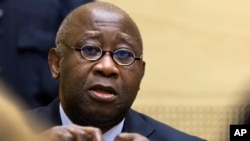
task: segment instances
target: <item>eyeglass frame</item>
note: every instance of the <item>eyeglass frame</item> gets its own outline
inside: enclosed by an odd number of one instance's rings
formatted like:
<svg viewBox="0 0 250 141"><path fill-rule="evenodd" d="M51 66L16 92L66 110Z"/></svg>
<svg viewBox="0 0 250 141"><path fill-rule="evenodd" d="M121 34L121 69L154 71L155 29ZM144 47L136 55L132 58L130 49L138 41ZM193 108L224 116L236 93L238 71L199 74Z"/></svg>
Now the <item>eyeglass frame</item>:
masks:
<svg viewBox="0 0 250 141"><path fill-rule="evenodd" d="M126 48L119 48L113 51L105 51L99 46L95 45L94 46L98 48L100 49L101 53L100 57L99 57L96 59L89 59L83 56L82 52L81 52L83 48L90 45L85 43L85 45L84 45L80 47L73 47L73 49L80 52L81 57L89 61L97 61L101 59L106 53L107 52L109 52L112 59L116 64L123 66L129 66L133 64L136 60L142 60L142 55L138 57L139 56L136 56L134 52ZM126 50L132 53L134 57L134 59L131 63L125 64L120 63L115 60L114 57L114 53L120 50ZM90 46L92 46L94 45L92 45L91 45Z"/></svg>

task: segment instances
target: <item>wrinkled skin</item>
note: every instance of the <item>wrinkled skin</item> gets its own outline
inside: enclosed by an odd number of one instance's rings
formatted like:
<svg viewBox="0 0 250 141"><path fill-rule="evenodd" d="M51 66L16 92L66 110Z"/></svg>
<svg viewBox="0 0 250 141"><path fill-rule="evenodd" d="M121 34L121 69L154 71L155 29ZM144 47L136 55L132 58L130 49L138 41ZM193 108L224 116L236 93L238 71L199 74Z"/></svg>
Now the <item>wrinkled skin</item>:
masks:
<svg viewBox="0 0 250 141"><path fill-rule="evenodd" d="M138 29L130 17L124 12L117 8L105 6L101 4L86 5L75 10L63 23L59 30L57 38L57 48L52 48L49 53L49 62L53 78L60 80L59 96L63 109L72 122L81 126L79 132L72 127L59 126L48 130L44 134L51 136L54 140L62 138L64 132L68 132L75 136L74 139L82 138L81 130L84 132L83 138L87 138L95 140L101 140L101 132L105 132L121 121L124 117L134 101L140 87L140 83L144 74L145 62L139 59L129 66L120 66L113 61L111 55L107 52L100 60L94 61L90 61L83 59L79 52L72 49L87 44L99 46L106 51L113 51L119 48L126 48L134 52L138 56L142 56L142 40ZM135 133L126 133L118 135L116 140L148 140L144 137ZM90 136L84 135L90 132ZM54 135L61 136L53 138ZM58 54L58 48L60 51Z"/></svg>

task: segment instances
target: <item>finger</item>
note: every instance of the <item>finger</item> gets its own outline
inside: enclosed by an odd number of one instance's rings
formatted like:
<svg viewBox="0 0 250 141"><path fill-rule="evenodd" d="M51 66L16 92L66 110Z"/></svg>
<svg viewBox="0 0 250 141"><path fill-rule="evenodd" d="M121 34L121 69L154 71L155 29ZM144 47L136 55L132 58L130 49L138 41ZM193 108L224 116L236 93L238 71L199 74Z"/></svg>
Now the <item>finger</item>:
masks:
<svg viewBox="0 0 250 141"><path fill-rule="evenodd" d="M116 136L115 141L148 141L150 140L146 137L137 133L122 133Z"/></svg>
<svg viewBox="0 0 250 141"><path fill-rule="evenodd" d="M68 128L71 133L74 134L74 135L79 141L86 140L86 139L92 141L104 141L103 136L102 138L102 133L100 129L93 127L86 127L75 125L71 126L70 128Z"/></svg>
<svg viewBox="0 0 250 141"><path fill-rule="evenodd" d="M71 133L74 138L74 141L93 141L91 140L92 136L92 135L87 133L86 131L85 133L85 131L73 126L71 126L67 128L68 132L70 132L70 135Z"/></svg>
<svg viewBox="0 0 250 141"><path fill-rule="evenodd" d="M102 137L102 133L100 129L92 127L85 127L74 125L69 125L67 126L56 126L44 132L40 135L40 138L44 138L48 141L104 141L104 139Z"/></svg>
<svg viewBox="0 0 250 141"><path fill-rule="evenodd" d="M48 130L47 130L41 134L40 133L39 138L43 139L47 141L72 141L74 140L74 136L67 130L68 129L62 126L57 126L52 128Z"/></svg>

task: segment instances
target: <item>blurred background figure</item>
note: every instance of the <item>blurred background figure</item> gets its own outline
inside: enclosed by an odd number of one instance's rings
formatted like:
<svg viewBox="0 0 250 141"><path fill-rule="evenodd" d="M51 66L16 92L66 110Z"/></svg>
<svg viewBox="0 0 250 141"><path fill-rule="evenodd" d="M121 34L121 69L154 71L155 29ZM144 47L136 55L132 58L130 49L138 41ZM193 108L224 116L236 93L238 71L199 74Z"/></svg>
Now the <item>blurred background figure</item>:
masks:
<svg viewBox="0 0 250 141"><path fill-rule="evenodd" d="M58 82L51 78L47 60L48 49L55 46L54 43L56 32L63 18L74 8L84 3L90 2L94 0L0 0L0 76L4 81L7 84L15 91L16 97L23 101L27 106L27 108L33 108L45 105L57 96Z"/></svg>
<svg viewBox="0 0 250 141"><path fill-rule="evenodd" d="M12 93L7 87L0 82L0 122L0 140L3 141L33 141L35 136L33 135L35 135L26 123L25 120L25 119L21 111L22 111L23 105L13 97L10 97L10 93Z"/></svg>

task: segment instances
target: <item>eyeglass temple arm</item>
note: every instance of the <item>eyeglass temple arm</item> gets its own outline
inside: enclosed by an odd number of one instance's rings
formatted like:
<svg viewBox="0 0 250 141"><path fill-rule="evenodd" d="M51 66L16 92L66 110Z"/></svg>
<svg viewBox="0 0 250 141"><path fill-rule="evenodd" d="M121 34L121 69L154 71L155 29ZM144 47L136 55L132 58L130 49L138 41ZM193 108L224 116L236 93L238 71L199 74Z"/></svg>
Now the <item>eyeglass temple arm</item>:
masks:
<svg viewBox="0 0 250 141"><path fill-rule="evenodd" d="M142 59L142 55L139 57L135 57L135 60L141 60Z"/></svg>

